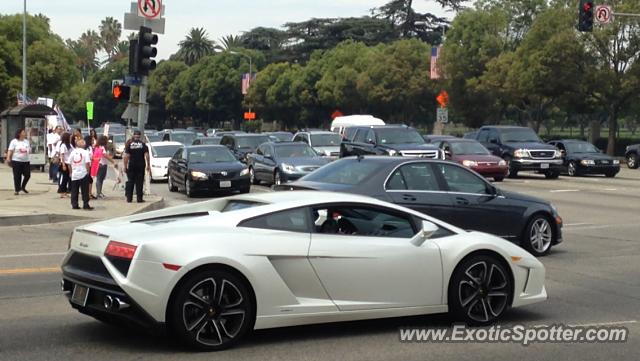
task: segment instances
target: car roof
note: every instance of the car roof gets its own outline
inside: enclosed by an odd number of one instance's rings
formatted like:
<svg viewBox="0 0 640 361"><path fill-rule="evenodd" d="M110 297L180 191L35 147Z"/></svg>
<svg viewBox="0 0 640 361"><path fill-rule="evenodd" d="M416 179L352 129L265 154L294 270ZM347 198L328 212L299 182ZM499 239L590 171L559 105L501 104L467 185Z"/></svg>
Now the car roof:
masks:
<svg viewBox="0 0 640 361"><path fill-rule="evenodd" d="M333 134L340 135L336 133L331 131L325 130L307 130L303 131L297 132L300 133L319 134Z"/></svg>
<svg viewBox="0 0 640 361"><path fill-rule="evenodd" d="M222 136L237 137L268 137L268 135L267 134L257 133L241 133L237 134L225 134Z"/></svg>
<svg viewBox="0 0 640 361"><path fill-rule="evenodd" d="M479 129L487 128L504 129L529 129L534 130L528 127L520 126L498 125L485 125L487 126L483 126Z"/></svg>
<svg viewBox="0 0 640 361"><path fill-rule="evenodd" d="M158 147L174 145L182 146L183 144L178 142L172 141L162 141L158 142L150 142L149 145L153 147Z"/></svg>
<svg viewBox="0 0 640 361"><path fill-rule="evenodd" d="M227 147L222 145L217 145L213 144L211 145L207 144L205 145L187 145L184 147L188 150L195 149L213 149L215 148L228 149Z"/></svg>
<svg viewBox="0 0 640 361"><path fill-rule="evenodd" d="M344 193L317 191L281 191L275 192L253 193L235 196L230 198L232 199L257 202L264 203L277 204L296 203L306 204L313 203L348 202L371 202L376 203L377 201L370 197Z"/></svg>
<svg viewBox="0 0 640 361"><path fill-rule="evenodd" d="M553 142L571 143L587 143L592 144L588 142L588 141L576 139L559 139L555 140L550 140Z"/></svg>

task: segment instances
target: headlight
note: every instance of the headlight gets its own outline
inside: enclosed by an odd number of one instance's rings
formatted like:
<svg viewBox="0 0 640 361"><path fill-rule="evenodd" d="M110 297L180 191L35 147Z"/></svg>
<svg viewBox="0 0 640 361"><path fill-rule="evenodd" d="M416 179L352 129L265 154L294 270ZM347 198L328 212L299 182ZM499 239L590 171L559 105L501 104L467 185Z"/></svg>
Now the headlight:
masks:
<svg viewBox="0 0 640 361"><path fill-rule="evenodd" d="M613 160L613 164L615 165L619 165L620 163L620 161L616 159L617 160Z"/></svg>
<svg viewBox="0 0 640 361"><path fill-rule="evenodd" d="M527 151L523 149L519 149L515 151L514 152L514 157L517 158L526 158L529 156Z"/></svg>
<svg viewBox="0 0 640 361"><path fill-rule="evenodd" d="M465 160L461 163L465 166L470 167L475 167L479 164L475 161L469 160Z"/></svg>
<svg viewBox="0 0 640 361"><path fill-rule="evenodd" d="M249 174L249 170L250 169L246 168L244 169L240 172L240 176L245 176Z"/></svg>
<svg viewBox="0 0 640 361"><path fill-rule="evenodd" d="M555 152L554 157L557 158L562 158L562 154L559 150L555 150Z"/></svg>
<svg viewBox="0 0 640 361"><path fill-rule="evenodd" d="M505 160L500 160L498 164L500 165L498 166L506 166L507 164Z"/></svg>
<svg viewBox="0 0 640 361"><path fill-rule="evenodd" d="M208 178L207 174L203 173L204 172L195 171L191 171L191 174L192 178L197 179L206 179Z"/></svg>
<svg viewBox="0 0 640 361"><path fill-rule="evenodd" d="M582 160L580 163L583 165L588 166L595 165L595 161L593 160Z"/></svg>
<svg viewBox="0 0 640 361"><path fill-rule="evenodd" d="M385 152L387 152L389 156L395 156L399 153L396 150L390 149Z"/></svg>
<svg viewBox="0 0 640 361"><path fill-rule="evenodd" d="M296 168L292 165L284 163L282 165L282 170L286 173L294 173L296 170Z"/></svg>

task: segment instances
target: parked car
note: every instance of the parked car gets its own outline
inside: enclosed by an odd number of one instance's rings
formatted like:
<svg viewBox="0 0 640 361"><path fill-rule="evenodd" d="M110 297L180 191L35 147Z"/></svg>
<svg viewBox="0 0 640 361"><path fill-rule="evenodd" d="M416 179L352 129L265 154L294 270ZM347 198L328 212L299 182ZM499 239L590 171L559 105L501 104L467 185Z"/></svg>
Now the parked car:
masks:
<svg viewBox="0 0 640 361"><path fill-rule="evenodd" d="M331 131L340 134L344 140L345 136L345 130L350 127L359 126L364 126L385 125L384 121L371 115L351 115L347 116L340 116L335 118L332 122L330 128Z"/></svg>
<svg viewBox="0 0 640 361"><path fill-rule="evenodd" d="M152 328L164 328L191 349L214 351L233 347L253 330L308 324L449 312L454 321L486 326L502 318L509 309L547 300L544 265L524 250L498 237L476 232L470 233L424 214L372 198L328 192L271 192L242 195L196 203L84 225L75 229L70 238L69 249L62 262L62 292L75 310L99 319L136 321ZM468 280L485 279L483 283Z"/></svg>
<svg viewBox="0 0 640 361"><path fill-rule="evenodd" d="M208 137L201 137L197 138L193 141L192 145L219 145L221 141L222 137L220 136L210 136Z"/></svg>
<svg viewBox="0 0 640 361"><path fill-rule="evenodd" d="M167 178L169 160L173 157L177 150L181 148L183 144L176 142L165 142L162 141L158 142L152 142L148 144L150 149L149 152L149 157L151 172L150 181L166 180Z"/></svg>
<svg viewBox="0 0 640 361"><path fill-rule="evenodd" d="M163 137L163 141L169 141L178 142L184 145L188 145L192 144L195 139L197 138L197 134L193 132L184 130L174 131L176 130L164 133Z"/></svg>
<svg viewBox="0 0 640 361"><path fill-rule="evenodd" d="M309 145L297 142L283 142L279 143L267 143L260 145L255 153L248 156L248 165L253 185L262 182L276 185L298 179L321 167L329 162L329 158L319 156Z"/></svg>
<svg viewBox="0 0 640 361"><path fill-rule="evenodd" d="M516 178L519 171L536 171L539 173L544 174L547 179L557 179L563 168L562 153L552 145L544 143L538 136L533 129L525 127L509 126L484 126L477 131L476 139L495 155L505 160L509 167L509 177Z"/></svg>
<svg viewBox="0 0 640 361"><path fill-rule="evenodd" d="M318 154L336 159L340 153L340 144L342 140L341 136L338 134L333 132L320 130L307 130L296 133L293 138L293 142L302 142L307 144L313 148Z"/></svg>
<svg viewBox="0 0 640 361"><path fill-rule="evenodd" d="M403 125L395 126L381 126L359 127L358 128L352 141L343 141L340 148L340 157L364 155L410 156L437 159L443 159L444 155L436 146L427 143L424 139L415 129Z"/></svg>
<svg viewBox="0 0 640 361"><path fill-rule="evenodd" d="M620 170L620 161L612 157L602 153L599 149L589 142L569 139L567 140L554 140L547 143L558 148L562 154L563 158L563 172L571 176L577 176L589 174L602 174L608 177L614 177Z"/></svg>
<svg viewBox="0 0 640 361"><path fill-rule="evenodd" d="M457 137L449 135L422 135L424 139L427 143L435 143L442 140L447 139L457 139Z"/></svg>
<svg viewBox="0 0 640 361"><path fill-rule="evenodd" d="M378 157L355 157L345 158L327 165L297 181L277 186L276 190L311 190L332 191L367 195L413 209L465 229L490 233L516 242L536 256L546 255L552 247L562 241L562 220L554 206L544 200L525 195L499 189L474 172L463 166L449 161L376 156Z"/></svg>
<svg viewBox="0 0 640 361"><path fill-rule="evenodd" d="M631 169L636 169L639 167L640 153L640 144L635 145L626 146L625 157L627 163L627 166Z"/></svg>
<svg viewBox="0 0 640 361"><path fill-rule="evenodd" d="M145 131L145 135L144 135L146 144L147 143L156 142L161 142L163 138L163 133L157 132L158 131L149 132Z"/></svg>
<svg viewBox="0 0 640 361"><path fill-rule="evenodd" d="M126 138L125 134L114 134L112 138L112 142L114 151L114 157L117 158L122 158L125 150L126 144Z"/></svg>
<svg viewBox="0 0 640 361"><path fill-rule="evenodd" d="M266 132L262 134L268 135L274 142L290 142L293 138L294 134L290 132L282 131L278 131L276 132Z"/></svg>
<svg viewBox="0 0 640 361"><path fill-rule="evenodd" d="M269 136L261 134L254 134L240 133L238 134L227 134L222 137L220 144L225 146L231 150L235 157L243 163L247 163L247 155L253 153L260 144L271 142L271 138Z"/></svg>
<svg viewBox="0 0 640 361"><path fill-rule="evenodd" d="M248 168L237 160L231 152L224 146L215 145L211 146L186 146L177 151L169 161L168 178L168 188L172 193L182 189L189 198L198 192L206 192L210 193L239 191L241 193L248 193L250 189L250 180Z"/></svg>
<svg viewBox="0 0 640 361"><path fill-rule="evenodd" d="M506 161L499 157L492 155L483 145L476 141L471 139L451 138L438 139L432 143L444 151L446 159L452 160L469 168L475 171L486 178L492 178L497 182L502 182L508 173L508 167Z"/></svg>

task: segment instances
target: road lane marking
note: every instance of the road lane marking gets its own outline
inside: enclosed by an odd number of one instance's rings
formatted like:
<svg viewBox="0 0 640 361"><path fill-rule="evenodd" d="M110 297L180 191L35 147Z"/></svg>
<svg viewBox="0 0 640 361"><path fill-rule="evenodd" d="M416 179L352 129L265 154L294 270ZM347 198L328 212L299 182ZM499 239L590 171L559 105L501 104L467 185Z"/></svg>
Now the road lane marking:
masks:
<svg viewBox="0 0 640 361"><path fill-rule="evenodd" d="M573 192L578 192L581 190L577 189L562 189L560 190L551 190L548 192L552 193L556 193Z"/></svg>
<svg viewBox="0 0 640 361"><path fill-rule="evenodd" d="M0 275L13 275L25 274L48 273L58 273L61 271L59 267L42 267L40 268L32 268L10 269L0 269Z"/></svg>
<svg viewBox="0 0 640 361"><path fill-rule="evenodd" d="M55 256L66 255L67 252L53 252L51 253L42 253L24 254L4 255L0 255L0 259L13 258L19 258L34 257L38 257Z"/></svg>
<svg viewBox="0 0 640 361"><path fill-rule="evenodd" d="M590 223L571 223L569 224L564 224L565 227L577 226L581 226L594 225Z"/></svg>
<svg viewBox="0 0 640 361"><path fill-rule="evenodd" d="M638 322L637 320L625 320L623 321L615 321L607 322L593 323L577 324L573 324L567 323L567 326L572 327L593 327L614 326L619 325L634 324ZM532 326L534 328L547 327L550 325L544 324L540 324Z"/></svg>

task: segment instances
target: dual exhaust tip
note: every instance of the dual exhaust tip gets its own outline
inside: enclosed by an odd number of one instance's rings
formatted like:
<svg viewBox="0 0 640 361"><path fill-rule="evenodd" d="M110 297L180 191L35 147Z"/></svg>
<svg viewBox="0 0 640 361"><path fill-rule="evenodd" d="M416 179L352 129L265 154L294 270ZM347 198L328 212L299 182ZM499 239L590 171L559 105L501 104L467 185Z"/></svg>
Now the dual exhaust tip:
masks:
<svg viewBox="0 0 640 361"><path fill-rule="evenodd" d="M131 306L127 303L122 301L117 297L114 297L110 295L106 295L103 300L103 305L105 309L108 309L114 311L120 311L128 308Z"/></svg>

